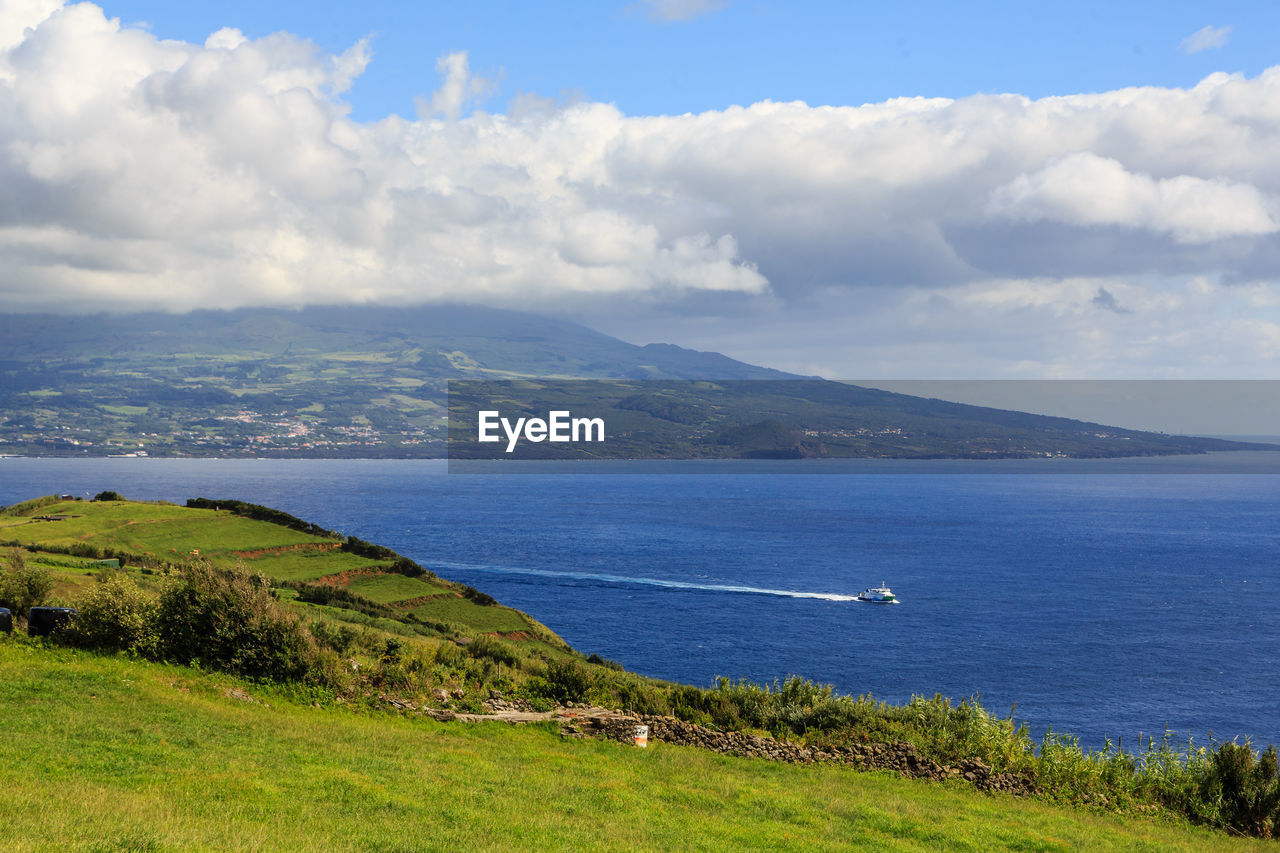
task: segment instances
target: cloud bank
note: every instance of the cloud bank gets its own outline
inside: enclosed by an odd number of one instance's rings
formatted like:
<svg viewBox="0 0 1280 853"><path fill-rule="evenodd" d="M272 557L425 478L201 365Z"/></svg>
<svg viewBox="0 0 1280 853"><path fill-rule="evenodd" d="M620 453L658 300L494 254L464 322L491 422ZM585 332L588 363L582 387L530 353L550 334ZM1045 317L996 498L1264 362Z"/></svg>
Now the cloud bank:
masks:
<svg viewBox="0 0 1280 853"><path fill-rule="evenodd" d="M353 302L411 303L450 298L525 307L608 299L687 305L702 299L765 299L772 305L819 303L834 293L872 290L919 294L1029 292L1116 296L1088 307L1142 311L1131 282L1172 276L1271 287L1280 256L1280 67L1252 79L1216 73L1190 89L1140 88L1033 100L1014 94L947 99L905 98L854 107L765 102L694 115L628 117L610 104L583 102L559 106L528 96L501 114L475 109L489 90L458 53L440 58L441 88L418 99L417 118L351 121L343 96L371 59L367 43L333 56L288 33L250 40L234 29L219 30L201 44L161 40L107 18L96 5L20 0L0 10L0 306L6 310L130 309Z"/></svg>

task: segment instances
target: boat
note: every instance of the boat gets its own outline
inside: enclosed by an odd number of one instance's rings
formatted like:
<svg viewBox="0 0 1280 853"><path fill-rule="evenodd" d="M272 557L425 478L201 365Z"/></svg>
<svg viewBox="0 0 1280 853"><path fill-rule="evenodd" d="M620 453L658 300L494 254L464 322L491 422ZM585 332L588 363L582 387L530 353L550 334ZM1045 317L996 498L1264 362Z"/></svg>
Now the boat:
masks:
<svg viewBox="0 0 1280 853"><path fill-rule="evenodd" d="M865 602L884 604L895 604L899 603L894 594L882 580L882 586L869 588L863 591L857 596L857 600Z"/></svg>

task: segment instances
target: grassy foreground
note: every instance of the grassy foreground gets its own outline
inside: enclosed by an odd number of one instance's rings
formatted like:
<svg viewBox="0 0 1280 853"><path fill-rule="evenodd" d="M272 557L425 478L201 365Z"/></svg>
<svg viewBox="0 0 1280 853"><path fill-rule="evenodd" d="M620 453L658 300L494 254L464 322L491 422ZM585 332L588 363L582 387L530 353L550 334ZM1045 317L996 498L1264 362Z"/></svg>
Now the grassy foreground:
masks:
<svg viewBox="0 0 1280 853"><path fill-rule="evenodd" d="M0 767L0 823L10 850L343 850L380 851L672 849L876 850L1274 850L1268 842L1238 840L1204 829L1096 813L975 792L964 786L908 781L886 773L857 773L842 767L784 765L659 744L643 751L605 742L565 740L548 728L444 723L312 705L298 692L250 685L226 676L45 645L22 637L0 635L0 723L5 751Z"/></svg>

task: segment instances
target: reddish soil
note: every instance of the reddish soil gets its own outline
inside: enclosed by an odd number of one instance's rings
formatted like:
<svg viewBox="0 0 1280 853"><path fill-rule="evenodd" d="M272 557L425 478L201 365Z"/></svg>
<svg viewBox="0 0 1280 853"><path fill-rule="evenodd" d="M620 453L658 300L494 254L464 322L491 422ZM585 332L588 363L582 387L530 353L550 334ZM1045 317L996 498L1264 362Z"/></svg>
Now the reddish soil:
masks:
<svg viewBox="0 0 1280 853"><path fill-rule="evenodd" d="M453 593L446 591L441 594L422 596L392 602L392 605L398 608L413 608L429 602L435 599L450 595L460 597L457 593Z"/></svg>
<svg viewBox="0 0 1280 853"><path fill-rule="evenodd" d="M352 580L361 577L372 577L386 574L377 567L367 567L347 570L342 572L324 576L311 581L313 583L329 585L337 587L347 587Z"/></svg>

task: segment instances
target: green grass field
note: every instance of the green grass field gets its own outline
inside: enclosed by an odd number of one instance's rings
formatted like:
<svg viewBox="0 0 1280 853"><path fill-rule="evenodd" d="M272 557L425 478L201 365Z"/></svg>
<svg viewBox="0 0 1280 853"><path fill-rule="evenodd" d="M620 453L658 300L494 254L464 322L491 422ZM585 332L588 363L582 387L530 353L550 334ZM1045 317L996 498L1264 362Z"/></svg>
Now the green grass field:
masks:
<svg viewBox="0 0 1280 853"><path fill-rule="evenodd" d="M251 569L269 577L282 580L297 580L308 581L347 571L372 569L384 564L375 560L346 552L327 550L298 549L260 555L244 561Z"/></svg>
<svg viewBox="0 0 1280 853"><path fill-rule="evenodd" d="M481 632L495 632L504 633L531 631L530 622L519 612L509 608L480 606L466 599L451 595L444 595L435 597L410 611L421 618L467 625Z"/></svg>
<svg viewBox="0 0 1280 853"><path fill-rule="evenodd" d="M0 725L5 733L5 761L0 762L0 809L9 850L352 850L356 851L701 850L1267 850L1274 846L1178 825L1127 819L977 793L967 788L902 780L885 773L862 774L842 768L790 766L657 744L644 751L607 742L565 740L546 727L445 723L322 707L221 676L40 645L24 639L0 637Z"/></svg>
<svg viewBox="0 0 1280 853"><path fill-rule="evenodd" d="M423 578L414 578L396 574L383 574L371 576L360 576L352 579L347 588L352 592L379 603L392 603L426 596L445 595L456 597L447 587L439 582Z"/></svg>
<svg viewBox="0 0 1280 853"><path fill-rule="evenodd" d="M459 587L431 576L415 578L383 570L389 562L338 550L338 542L263 521L241 517L224 510L187 508L170 504L127 501L61 501L45 498L0 514L0 541L62 550L79 546L120 550L160 562L176 562L196 552L214 564L229 568L241 568L281 581L312 581L349 572L374 571L348 577L343 584L350 592L376 603L390 605L434 595L434 600L410 608L425 619L459 626L471 635L480 632L531 632L531 621L518 611L500 606L483 607L458 596ZM72 604L90 583L97 569L88 557L36 551L29 558L53 570L57 582L53 599ZM40 516L66 516L55 521L39 520Z"/></svg>
<svg viewBox="0 0 1280 853"><path fill-rule="evenodd" d="M322 543L326 540L273 524L236 517L227 512L136 502L100 502L66 501L42 507L36 514L46 516L71 516L60 521L40 521L26 516L0 516L0 540L16 540L26 543L66 547L81 544L110 547L166 558L200 549L208 557L225 561L235 558L231 552L283 547L309 543Z"/></svg>

